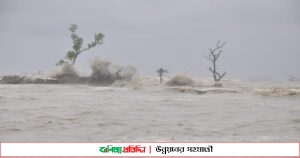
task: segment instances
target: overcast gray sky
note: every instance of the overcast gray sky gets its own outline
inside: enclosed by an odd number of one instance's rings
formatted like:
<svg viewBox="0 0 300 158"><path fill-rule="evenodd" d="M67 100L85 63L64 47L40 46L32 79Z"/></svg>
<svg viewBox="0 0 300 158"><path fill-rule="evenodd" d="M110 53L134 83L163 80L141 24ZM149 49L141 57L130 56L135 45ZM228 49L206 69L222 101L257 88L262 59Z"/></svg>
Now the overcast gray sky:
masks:
<svg viewBox="0 0 300 158"><path fill-rule="evenodd" d="M162 66L174 74L181 73L196 76L209 76L210 74L207 68L210 64L203 56L208 53L208 49L214 47L219 39L227 42L219 62L220 71L226 70L229 78L258 78L279 79L286 78L286 74L291 74L300 77L300 0L294 0L25 0L0 0L0 74L33 73L39 71L50 71L58 60L65 56L66 52L71 49L72 45L68 28L73 23L78 25L78 34L84 38L85 44L92 40L94 32L102 32L106 37L103 45L84 53L80 56L76 65L81 72L89 73L89 65L93 58L97 56L104 59L108 59L117 64L135 66L140 74L154 75L156 69Z"/></svg>

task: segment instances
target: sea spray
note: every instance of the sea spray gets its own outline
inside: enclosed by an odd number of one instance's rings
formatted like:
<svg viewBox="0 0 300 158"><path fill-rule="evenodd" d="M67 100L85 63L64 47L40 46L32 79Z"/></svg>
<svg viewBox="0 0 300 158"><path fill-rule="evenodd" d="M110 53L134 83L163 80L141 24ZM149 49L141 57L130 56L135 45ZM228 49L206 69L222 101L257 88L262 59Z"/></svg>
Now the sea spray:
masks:
<svg viewBox="0 0 300 158"><path fill-rule="evenodd" d="M116 81L130 81L135 74L136 73L136 69L134 67L130 66L121 66L115 65L108 61L102 60L96 57L91 65L92 73L89 78L89 84L111 84L115 82Z"/></svg>
<svg viewBox="0 0 300 158"><path fill-rule="evenodd" d="M52 72L51 77L58 78L62 78L67 76L70 77L77 77L79 76L76 70L73 65L66 63L65 63L62 65L57 66L53 73Z"/></svg>
<svg viewBox="0 0 300 158"><path fill-rule="evenodd" d="M190 78L186 76L182 75L178 75L170 79L167 83L167 85L172 86L190 86L194 85L194 81Z"/></svg>

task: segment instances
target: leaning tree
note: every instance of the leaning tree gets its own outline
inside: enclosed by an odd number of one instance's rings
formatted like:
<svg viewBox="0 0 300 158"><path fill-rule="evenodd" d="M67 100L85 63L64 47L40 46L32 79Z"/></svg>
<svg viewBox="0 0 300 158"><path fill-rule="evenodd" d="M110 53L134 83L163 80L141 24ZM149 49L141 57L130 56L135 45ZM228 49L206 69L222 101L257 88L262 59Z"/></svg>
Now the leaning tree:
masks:
<svg viewBox="0 0 300 158"><path fill-rule="evenodd" d="M210 48L209 51L210 51L208 55L209 56L204 56L212 63L212 67L209 67L209 71L213 74L214 81L217 82L221 80L226 74L226 72L224 72L221 74L217 71L217 67L216 65L217 61L222 53L223 52L223 48L226 43L224 42L221 43L220 39L217 43L216 47L213 49Z"/></svg>
<svg viewBox="0 0 300 158"><path fill-rule="evenodd" d="M58 65L62 65L62 64L71 62L72 65L74 65L76 61L76 60L80 54L92 48L97 46L98 45L102 44L103 42L104 35L101 33L96 33L94 36L94 41L88 44L86 48L82 48L83 43L83 39L76 34L77 26L78 25L72 24L69 29L71 33L71 37L73 44L72 50L68 51L65 57L66 60L61 59L57 64Z"/></svg>

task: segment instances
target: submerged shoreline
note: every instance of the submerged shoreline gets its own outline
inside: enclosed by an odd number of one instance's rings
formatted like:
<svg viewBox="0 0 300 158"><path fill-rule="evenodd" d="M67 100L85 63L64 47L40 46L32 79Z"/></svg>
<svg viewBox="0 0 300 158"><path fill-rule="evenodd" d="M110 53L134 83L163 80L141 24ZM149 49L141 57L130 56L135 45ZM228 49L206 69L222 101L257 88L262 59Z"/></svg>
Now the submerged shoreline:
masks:
<svg viewBox="0 0 300 158"><path fill-rule="evenodd" d="M299 119L300 111L300 99L298 95L280 97L272 95L268 97L251 93L244 87L240 87L241 92L236 93L230 92L216 92L216 90L227 89L233 89L238 90L238 86L233 86L233 83L224 83L224 87L202 87L202 91L207 91L202 95L178 89L198 89L190 87L172 87L156 85L143 85L150 81L150 77L134 85L128 85L124 87L114 86L92 86L80 84L0 84L0 140L4 142L18 141L71 142L77 141L84 142L93 142L114 141L118 142L127 141L149 141L153 142L166 141L211 142L215 141L254 142L272 141L277 142L300 141L300 123Z"/></svg>
<svg viewBox="0 0 300 158"><path fill-rule="evenodd" d="M275 82L267 81L259 82L234 79L226 79L221 82L222 86L215 87L213 80L205 78L193 78L193 84L186 86L172 86L165 84L159 84L159 77L141 77L133 77L130 81L116 81L110 85L82 83L62 84L58 83L44 84L32 84L0 84L0 141L5 142L57 142L129 142L133 141L140 142L215 142L279 142L300 141L300 82Z"/></svg>
<svg viewBox="0 0 300 158"><path fill-rule="evenodd" d="M75 85L83 85L113 87L126 87L139 89L140 88L165 87L175 92L196 94L200 94L198 95L209 93L209 94L222 93L249 93L264 96L296 96L300 95L300 82L298 81L281 82L267 81L256 81L233 79L225 79L224 81L218 82L218 86L216 86L214 81L210 79L206 78L192 78L193 83L189 85L169 85L166 80L164 84L159 84L159 78L152 76L142 77L144 76L130 78L130 80L114 80L112 81L100 80L96 82L92 81L90 77L72 76L64 76L59 78L43 76L27 76L9 75L0 77L0 85L11 84L40 84ZM168 79L169 81L172 79Z"/></svg>

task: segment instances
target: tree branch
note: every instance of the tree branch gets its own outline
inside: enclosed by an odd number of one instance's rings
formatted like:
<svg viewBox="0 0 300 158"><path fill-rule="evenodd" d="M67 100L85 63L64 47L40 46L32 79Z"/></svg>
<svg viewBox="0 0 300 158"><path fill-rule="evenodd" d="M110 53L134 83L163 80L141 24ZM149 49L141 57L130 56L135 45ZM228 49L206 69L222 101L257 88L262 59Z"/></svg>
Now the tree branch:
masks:
<svg viewBox="0 0 300 158"><path fill-rule="evenodd" d="M211 59L210 55L211 57L210 53L208 58L206 55L204 57L210 61L213 62L213 59Z"/></svg>
<svg viewBox="0 0 300 158"><path fill-rule="evenodd" d="M226 74L226 72L225 72L221 75L217 72L214 73L218 76L217 81L221 80Z"/></svg>

